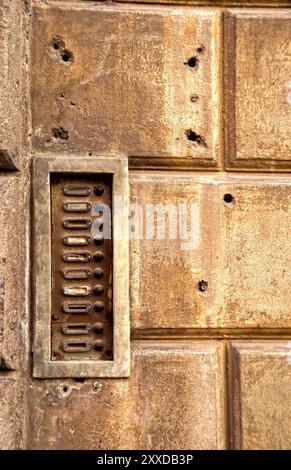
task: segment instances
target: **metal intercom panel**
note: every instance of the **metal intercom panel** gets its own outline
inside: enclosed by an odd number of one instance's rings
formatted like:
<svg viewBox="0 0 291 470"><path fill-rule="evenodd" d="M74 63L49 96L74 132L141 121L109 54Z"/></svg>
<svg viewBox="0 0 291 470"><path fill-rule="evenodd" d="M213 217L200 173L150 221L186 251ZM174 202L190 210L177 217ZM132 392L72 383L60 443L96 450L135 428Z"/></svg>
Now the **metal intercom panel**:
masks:
<svg viewBox="0 0 291 470"><path fill-rule="evenodd" d="M35 302L34 377L123 377L129 375L130 352L128 293L128 182L127 159L123 157L93 157L89 159L39 157L34 160L34 188Z"/></svg>

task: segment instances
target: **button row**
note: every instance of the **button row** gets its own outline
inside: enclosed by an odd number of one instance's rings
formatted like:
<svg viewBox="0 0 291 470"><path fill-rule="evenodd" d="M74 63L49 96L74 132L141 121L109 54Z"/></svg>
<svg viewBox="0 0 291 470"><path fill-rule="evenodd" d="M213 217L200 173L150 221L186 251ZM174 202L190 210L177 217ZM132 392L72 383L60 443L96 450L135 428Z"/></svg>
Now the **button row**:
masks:
<svg viewBox="0 0 291 470"><path fill-rule="evenodd" d="M78 236L67 236L63 238L63 241L64 245L69 246L87 246L91 244L92 242L92 237L91 237L87 235L82 235ZM97 245L102 245L104 242L104 237L100 235L97 235L94 239L94 243Z"/></svg>
<svg viewBox="0 0 291 470"><path fill-rule="evenodd" d="M87 315L94 311L101 314L105 309L105 304L102 300L91 302L70 301L62 303L62 309L65 314L76 314ZM104 334L104 326L102 322L96 322L92 325L86 321L82 323L66 323L62 325L61 330L64 335L88 335L92 333L99 334ZM65 280L88 280L93 278L100 279L104 278L104 269L100 267L93 269L87 267L81 268L69 267L62 270L62 275ZM67 297L89 297L93 295L100 296L104 295L104 287L101 283L94 286L71 284L62 287L62 294ZM63 259L65 263L88 263L94 261L98 264L104 260L104 255L101 250L91 254L89 251L77 252L68 251L63 253ZM100 351L104 349L104 344L103 340L96 340L92 342L86 341L70 341L63 341L63 351L67 353L82 352L88 352L92 350ZM89 235L85 234L78 235L74 234L69 234L62 238L63 245L68 246L89 246L93 242L98 246L104 245L104 238L101 233L93 237ZM83 217L74 218L69 216L63 219L62 225L65 230L89 230L92 226L92 222L89 218ZM93 194L92 186L82 185L65 185L62 192L67 196L75 196L87 197ZM89 202L74 202L64 202L62 206L64 213L89 213L93 205ZM104 188L101 184L93 188L95 195L100 196L104 193ZM103 232L103 222L100 217L94 224L95 229Z"/></svg>
<svg viewBox="0 0 291 470"><path fill-rule="evenodd" d="M101 252L97 252L92 256L90 252L65 252L63 255L63 260L68 263L84 263L92 261L92 257L96 262L102 262L104 257L103 253Z"/></svg>

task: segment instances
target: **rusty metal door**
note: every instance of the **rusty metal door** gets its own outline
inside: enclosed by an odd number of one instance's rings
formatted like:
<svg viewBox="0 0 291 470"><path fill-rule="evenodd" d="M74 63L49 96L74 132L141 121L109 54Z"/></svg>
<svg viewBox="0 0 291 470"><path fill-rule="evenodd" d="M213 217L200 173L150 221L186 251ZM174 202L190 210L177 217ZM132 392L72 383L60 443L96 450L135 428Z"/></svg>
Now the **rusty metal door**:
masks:
<svg viewBox="0 0 291 470"><path fill-rule="evenodd" d="M0 177L2 234L0 253L0 326L1 448L64 449L284 449L291 447L291 360L290 271L291 198L290 161L291 83L291 19L287 1L242 1L128 2L38 0L9 2L0 1L2 20L0 57L4 74L0 79L1 101ZM96 171L100 161L114 161L122 158L128 162L129 188L125 179L120 184L130 197L128 226L129 266L124 264L114 279L113 270L122 262L103 233L103 222L92 217L91 207L101 202L117 211L111 190L115 176ZM36 321L49 333L50 359L57 367L47 369L38 363L34 330ZM115 323L115 308L122 310L128 298L130 310L130 371L122 352L127 332L121 316ZM39 180L31 171L32 160L60 166L61 170ZM35 297L53 299L48 324L35 307ZM52 284L39 288L37 277L40 268L51 271ZM129 288L115 290L113 279L118 282L129 268ZM51 231L51 265L45 244L47 220ZM119 359L118 368L109 373L106 364L100 373L97 362L108 363ZM36 218L32 205L48 207ZM50 198L43 190L42 182L51 188ZM117 232L116 219L112 219L112 236ZM92 237L92 225L98 224L98 234ZM72 175L66 165L79 166ZM94 369L86 369L88 361L94 362ZM114 351L116 337L121 347Z"/></svg>

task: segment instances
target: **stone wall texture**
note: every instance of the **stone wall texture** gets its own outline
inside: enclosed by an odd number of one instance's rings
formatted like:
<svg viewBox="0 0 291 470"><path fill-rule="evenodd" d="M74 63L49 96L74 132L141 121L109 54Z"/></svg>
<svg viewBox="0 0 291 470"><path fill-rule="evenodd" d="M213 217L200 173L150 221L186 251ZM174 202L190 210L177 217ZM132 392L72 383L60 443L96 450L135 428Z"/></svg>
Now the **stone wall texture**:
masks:
<svg viewBox="0 0 291 470"><path fill-rule="evenodd" d="M253 2L235 1L122 1L0 0L0 218L1 230L0 259L0 449L287 449L291 447L291 289L291 201L290 157L291 131L291 15L288 1L257 0ZM131 376L127 378L83 379L35 379L32 374L34 309L34 255L31 164L34 156L64 158L122 154L128 156L131 205L141 208L141 214L131 213L129 223L146 236L131 236L130 253ZM173 208L194 206L197 238L190 250L184 236L162 239L157 232L148 237L144 215L148 204L153 204L158 212L165 204ZM167 216L159 211L156 218Z"/></svg>

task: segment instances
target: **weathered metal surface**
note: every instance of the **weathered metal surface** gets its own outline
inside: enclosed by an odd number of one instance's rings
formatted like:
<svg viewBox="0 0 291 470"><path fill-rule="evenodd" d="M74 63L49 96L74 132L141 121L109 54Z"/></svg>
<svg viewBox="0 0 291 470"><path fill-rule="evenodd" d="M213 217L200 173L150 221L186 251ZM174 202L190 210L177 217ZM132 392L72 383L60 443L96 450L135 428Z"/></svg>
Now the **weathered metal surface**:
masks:
<svg viewBox="0 0 291 470"><path fill-rule="evenodd" d="M277 450L290 449L291 443L291 431L290 427L291 409L291 341L246 341L244 342L234 342L230 350L230 371L231 377L230 388L232 427L232 446L237 449L262 449Z"/></svg>
<svg viewBox="0 0 291 470"><path fill-rule="evenodd" d="M225 137L227 166L233 168L261 170L262 169L274 171L274 169L291 170L290 148L291 144L291 82L290 78L291 60L291 19L289 10L270 11L234 10L226 14L224 27L225 47L224 67L225 77L224 95L225 99L225 123L226 133Z"/></svg>
<svg viewBox="0 0 291 470"><path fill-rule="evenodd" d="M220 152L220 120L219 116L220 98L218 82L220 70L219 53L220 13L206 10L153 7L149 8L140 6L138 12L134 7L119 5L111 6L84 2L83 4L61 4L41 5L34 9L31 48L32 57L31 80L33 136L33 148L50 152L79 152L83 155L87 152L111 154L123 153L136 157L147 157L155 164L165 166L173 165L204 166L214 167L218 164ZM64 48L70 52L73 60L64 62L62 55ZM50 112L45 111L49 105Z"/></svg>
<svg viewBox="0 0 291 470"><path fill-rule="evenodd" d="M134 342L132 346L132 374L129 379L99 380L87 380L83 383L71 380L54 381L48 380L31 382L29 388L29 416L28 429L39 431L28 433L28 448L33 449L187 449L219 449L225 447L224 422L223 345L215 341L166 342L156 341L147 343L143 342Z"/></svg>
<svg viewBox="0 0 291 470"><path fill-rule="evenodd" d="M240 7L266 7L271 6L275 7L280 6L290 6L290 0L157 0L143 0L142 4L143 3L175 4L181 4L182 6L189 5L203 6L207 6L214 7L212 6L225 7L235 6ZM140 0L116 0L117 2L126 3L132 2L140 4ZM76 2L80 2L80 0L70 0L71 3ZM54 2L63 1L65 0L53 0ZM92 3L97 0L84 0L87 1L91 1ZM33 0L36 2L40 2L42 0ZM136 9L140 7L140 5L136 5Z"/></svg>
<svg viewBox="0 0 291 470"><path fill-rule="evenodd" d="M0 0L0 66L1 70L0 85L0 169L14 169L19 166L19 161L21 130L21 113L19 112L23 103L23 93L25 88L25 84L22 80L23 76L22 47L23 47L21 11L23 2L20 0Z"/></svg>
<svg viewBox="0 0 291 470"><path fill-rule="evenodd" d="M291 190L290 179L286 176L271 177L177 174L170 172L143 174L136 172L131 177L131 200L133 204L130 218L131 244L131 315L133 328L168 328L172 329L195 328L219 328L223 336L223 328L260 328L291 328L290 307L291 302L290 291L291 276L289 256L291 241ZM179 221L183 215L187 218L188 230L193 227L193 245L188 233L182 230ZM175 236L171 240L169 228L177 221ZM149 211L149 204L157 212ZM160 229L158 233L157 219Z"/></svg>
<svg viewBox="0 0 291 470"><path fill-rule="evenodd" d="M52 360L112 360L113 354L113 322L112 299L112 238L111 221L112 199L112 177L108 175L64 174L57 173L51 175L52 247ZM78 256L84 256L84 245L91 260L84 264L70 262L70 254L77 252ZM97 249L93 238L99 235L100 228L103 223L106 227L106 237ZM101 207L107 207L107 212L94 215L94 206ZM101 322L103 326L102 332L93 330L95 322ZM97 280L94 274L96 268L102 269L102 278ZM97 250L102 256L102 261L96 261L94 254ZM80 314L80 304L84 297L86 308ZM78 335L87 334L86 340ZM80 212L86 212L80 220ZM68 210L71 218L67 219ZM99 340L103 341L100 349ZM71 339L66 336L74 334ZM101 195L95 195L100 193L102 187Z"/></svg>
<svg viewBox="0 0 291 470"><path fill-rule="evenodd" d="M290 19L285 9L251 9L197 8L192 5L225 6L235 5L262 6L290 5L288 1L182 1L180 5L170 5L171 0L159 0L165 5L127 5L85 1L0 1L0 105L0 168L19 168L21 172L0 174L1 211L0 280L0 448L158 448L162 449L201 448L290 448L290 397L289 347L290 331L290 175L233 175L222 173L213 178L206 173L173 173L173 169L221 169L225 158L228 171L290 171L289 100ZM49 153L57 158L60 172L74 156L88 169L87 154L97 154L104 148L107 155L122 149L130 154L130 166L169 169L165 173L132 174L132 201L198 204L199 242L194 250L184 249L188 240L134 240L131 245L132 374L129 379L71 379L76 371L67 371L70 378L36 380L31 377L29 328L42 310L32 311L31 293L38 265L33 265L31 247L42 243L42 253L51 253L46 248L46 229L31 239L30 184L28 171L32 153L38 152L45 166ZM98 245L93 260L89 246L65 246L71 253L59 260L67 267L64 273L67 285L87 285L87 264L104 262ZM102 337L103 323L71 322L63 322L62 329L66 344L77 337L85 344L92 328ZM67 211L62 229L74 237L90 227L71 218L86 219L86 211L75 215ZM90 306L85 297L64 302L65 313L73 318L88 314ZM224 347L217 339L244 338L232 344L224 365ZM118 332L129 327L127 307L119 318ZM102 271L96 270L96 292L102 292ZM48 203L40 184L35 200ZM117 274L123 281L127 263L120 263ZM51 284L37 294L51 298ZM78 194L69 195L73 188L67 187L65 196L74 202ZM225 113L224 143L219 128ZM30 103L32 108L33 126L30 130ZM229 383L228 395L224 396L225 382ZM62 365L56 375L65 375ZM129 291L124 282L122 296ZM121 241L120 254L127 249ZM122 344L128 347L128 334ZM83 187L82 196L89 197Z"/></svg>
<svg viewBox="0 0 291 470"><path fill-rule="evenodd" d="M0 259L0 375L2 370L18 369L21 363L26 364L25 358L22 358L22 350L23 340L25 336L26 326L26 320L24 316L23 308L25 296L25 287L24 282L25 274L25 270L23 262L24 257L25 239L22 231L24 222L24 216L23 209L25 205L23 190L24 180L18 177L2 174L0 178L0 224L1 228Z"/></svg>
<svg viewBox="0 0 291 470"><path fill-rule="evenodd" d="M0 450L15 450L23 448L24 442L24 429L23 416L25 412L24 389L24 382L20 379L0 376Z"/></svg>
<svg viewBox="0 0 291 470"><path fill-rule="evenodd" d="M34 289L35 311L34 362L34 376L41 377L122 377L129 375L129 358L128 263L128 239L127 235L128 197L127 157L95 157L83 159L81 163L79 158L35 158L34 173L34 227L35 247L34 256L35 284ZM83 334L70 338L64 337L63 327L73 323L75 328L77 323L89 323L88 337L84 339ZM78 235L76 228L72 231L63 225L68 216L68 207L70 219L75 215L91 222L87 231L81 228ZM88 185L90 189L89 195L84 196L84 187L88 193ZM111 245L115 261L112 266ZM85 212L80 212L80 207L85 208ZM114 333L112 332L112 314ZM112 198L114 202L112 211Z"/></svg>

